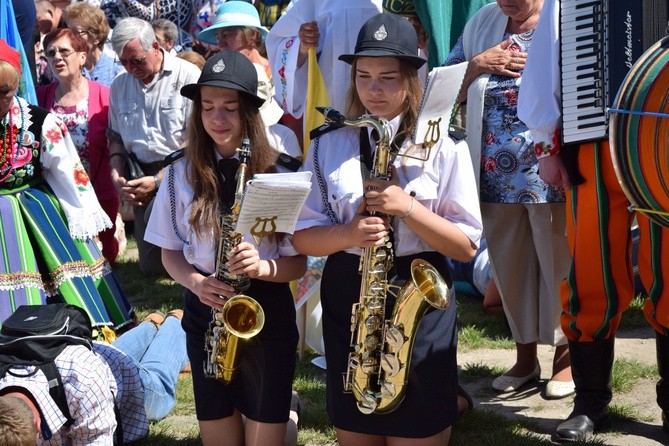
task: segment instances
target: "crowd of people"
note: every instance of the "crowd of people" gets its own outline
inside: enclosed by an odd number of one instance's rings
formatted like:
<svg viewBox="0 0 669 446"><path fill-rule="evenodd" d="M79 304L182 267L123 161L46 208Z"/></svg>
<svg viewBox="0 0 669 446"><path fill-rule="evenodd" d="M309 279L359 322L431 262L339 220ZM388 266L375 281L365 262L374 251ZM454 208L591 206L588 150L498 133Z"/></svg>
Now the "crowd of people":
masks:
<svg viewBox="0 0 669 446"><path fill-rule="evenodd" d="M0 443L41 444L62 437L74 444L111 444L118 422L127 442L147 435L148 421L162 418L174 407L176 375L186 368L192 373L196 415L203 445L292 445L298 441L294 381L298 332L291 282L304 276L309 256L326 258L320 283L327 386L327 413L341 445L448 445L452 427L474 404L457 380L457 304L448 289L463 280L489 311L505 314L516 346L516 364L491 383L498 393L514 393L540 378L537 343L555 346L546 399L574 397L574 410L552 435L559 442L585 440L608 424L615 333L621 316L635 294L635 277L630 265L632 212L615 176L607 140L560 147L559 0L482 0L445 11L443 1L383 0L189 0L34 0L34 9L14 0L11 19L23 32L13 47L0 38L0 244L0 323L19 306L66 302L84 308L96 329L126 333L92 348L67 347L57 359L71 412L83 415L70 425L50 400L45 377L22 366L0 380L0 406L18 415L0 419ZM240 204L238 176L300 171L311 172L311 188L292 234L237 235L227 223ZM665 429L669 433L669 314L664 303L668 270L661 256L666 229L638 214L638 269L648 300L644 311L657 336L659 380L656 393ZM170 277L184 289L183 310L151 314L140 324L112 271L122 246L123 220L131 221L143 274ZM229 380L210 375L209 329L232 297L250 295L262 308L265 321L260 333L243 343L238 366ZM427 274L448 303L425 309L414 332L398 334L410 345L399 382L383 348L396 348L375 312L389 316L402 295L389 292L391 281L424 286L418 275ZM462 83L452 85L456 121L440 123L440 137L428 144L416 138L427 75L437 65L454 66L467 62ZM313 49L329 103L342 117L304 137ZM29 104L21 95L26 75L35 82L38 104ZM76 397L85 386L101 389L96 400ZM353 347L352 324L370 335ZM219 252L222 238L233 243L228 251Z"/></svg>

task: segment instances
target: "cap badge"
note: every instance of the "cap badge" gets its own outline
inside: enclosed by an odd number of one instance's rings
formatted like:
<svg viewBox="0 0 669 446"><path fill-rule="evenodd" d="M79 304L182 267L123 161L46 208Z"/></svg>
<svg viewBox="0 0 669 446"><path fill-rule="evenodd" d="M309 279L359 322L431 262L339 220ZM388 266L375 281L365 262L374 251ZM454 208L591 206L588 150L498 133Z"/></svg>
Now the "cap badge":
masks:
<svg viewBox="0 0 669 446"><path fill-rule="evenodd" d="M384 24L383 24L373 33L373 38L378 41L382 41L386 39L388 37L388 33L386 28Z"/></svg>
<svg viewBox="0 0 669 446"><path fill-rule="evenodd" d="M219 73L225 70L226 67L222 59L221 59L213 65L211 69L213 73Z"/></svg>

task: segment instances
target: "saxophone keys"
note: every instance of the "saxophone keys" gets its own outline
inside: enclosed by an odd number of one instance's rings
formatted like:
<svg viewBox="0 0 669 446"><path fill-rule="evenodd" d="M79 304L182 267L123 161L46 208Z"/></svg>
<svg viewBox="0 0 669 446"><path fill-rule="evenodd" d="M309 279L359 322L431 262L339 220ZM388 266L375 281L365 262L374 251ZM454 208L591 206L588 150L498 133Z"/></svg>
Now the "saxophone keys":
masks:
<svg viewBox="0 0 669 446"><path fill-rule="evenodd" d="M376 259L382 262L387 258L388 258L388 252L386 249L382 249L386 246L385 245L383 246L378 248L375 253L374 255Z"/></svg>
<svg viewBox="0 0 669 446"><path fill-rule="evenodd" d="M361 413L365 414L369 414L373 413L376 409L378 405L376 397L370 393L366 392L361 395L357 405Z"/></svg>
<svg viewBox="0 0 669 446"><path fill-rule="evenodd" d="M364 343L364 347L366 351L374 351L378 349L380 344L378 336L370 335L365 338Z"/></svg>
<svg viewBox="0 0 669 446"><path fill-rule="evenodd" d="M385 308L383 298L386 297L382 294L380 298L378 295L374 295L374 297L371 297L368 302L367 305L368 312L372 313L374 315L382 314L381 313ZM372 283L372 287L376 289L385 291L385 287L377 282Z"/></svg>
<svg viewBox="0 0 669 446"><path fill-rule="evenodd" d="M385 339L388 344L397 351L402 347L406 340L403 332L398 326L392 326L394 327L389 327L386 331Z"/></svg>
<svg viewBox="0 0 669 446"><path fill-rule="evenodd" d="M394 398L397 392L394 384L388 381L384 381L381 386L380 392L383 398Z"/></svg>
<svg viewBox="0 0 669 446"><path fill-rule="evenodd" d="M377 331L381 327L382 323L381 319L377 316L376 315L372 315L365 319L365 326L369 332L373 332ZM365 342L367 343L367 339Z"/></svg>
<svg viewBox="0 0 669 446"><path fill-rule="evenodd" d="M384 371L388 376L392 377L398 374L401 368L401 364L397 356L393 354L384 354L381 358L381 366ZM384 386L386 383L391 384L384 381ZM394 391L394 385L393 387L393 393Z"/></svg>
<svg viewBox="0 0 669 446"><path fill-rule="evenodd" d="M365 374L370 375L374 374L377 372L378 366L378 361L370 357L368 357L362 361L361 365L361 369Z"/></svg>

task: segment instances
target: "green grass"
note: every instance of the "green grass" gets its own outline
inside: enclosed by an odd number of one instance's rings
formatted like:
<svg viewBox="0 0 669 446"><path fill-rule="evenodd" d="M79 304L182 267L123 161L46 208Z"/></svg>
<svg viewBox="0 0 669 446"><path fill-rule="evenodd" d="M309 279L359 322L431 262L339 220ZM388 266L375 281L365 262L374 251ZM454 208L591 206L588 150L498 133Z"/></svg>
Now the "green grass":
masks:
<svg viewBox="0 0 669 446"><path fill-rule="evenodd" d="M451 441L452 446L489 445L509 446L524 445L547 445L551 443L534 433L538 430L529 420L512 420L500 414L487 410L475 409L454 426ZM308 350L305 357L298 362L293 388L299 393L301 401L301 413L298 435L298 445L336 445L335 431L329 423L325 411L325 395L324 372L310 362L316 355ZM169 279L142 276L132 254L136 252L136 243L129 237L127 253L118 259L114 269L125 292L141 319L149 312L157 310L165 312L182 306L182 288ZM466 351L479 348L508 349L510 355L515 346L509 328L503 315L489 314L484 310L480 299L458 296L459 351ZM166 419L152 424L149 436L135 444L141 446L200 445L195 417L191 378L187 378L178 382L176 407ZM619 359L615 363L613 375L613 392L629 392L638 380L646 378L657 379L657 374L653 367L646 366L637 362ZM504 373L505 369L493 364L478 363L474 364L461 364L461 380L465 383L493 377ZM643 301L638 297L624 314L620 329L630 329L648 326L642 314ZM625 420L639 420L634 407L612 405L611 409L614 419ZM599 445L604 443L596 438L590 442L573 444Z"/></svg>
<svg viewBox="0 0 669 446"><path fill-rule="evenodd" d="M656 365L651 366L643 364L635 360L621 358L615 360L612 375L612 388L614 393L622 392L623 393L631 391L640 379L651 379L656 381L659 377Z"/></svg>
<svg viewBox="0 0 669 446"><path fill-rule="evenodd" d="M646 300L645 296L640 295L635 297L627 309L622 315L621 322L618 330L626 330L642 328L647 328L649 325L643 313L643 305L645 304Z"/></svg>

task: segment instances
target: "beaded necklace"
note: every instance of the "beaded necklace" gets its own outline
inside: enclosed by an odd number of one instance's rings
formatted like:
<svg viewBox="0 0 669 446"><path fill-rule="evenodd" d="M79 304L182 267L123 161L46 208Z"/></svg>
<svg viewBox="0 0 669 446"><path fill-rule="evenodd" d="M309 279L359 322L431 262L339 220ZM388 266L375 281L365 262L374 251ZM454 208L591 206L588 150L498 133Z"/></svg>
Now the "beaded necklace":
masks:
<svg viewBox="0 0 669 446"><path fill-rule="evenodd" d="M23 127L25 120L24 109L20 101L16 101L20 111L20 121L18 125L14 125L11 107L2 121L2 138L0 138L0 177L4 178L18 158L20 151L18 147L17 140L22 142L25 130ZM15 147L15 151L13 161L11 158L12 151Z"/></svg>

